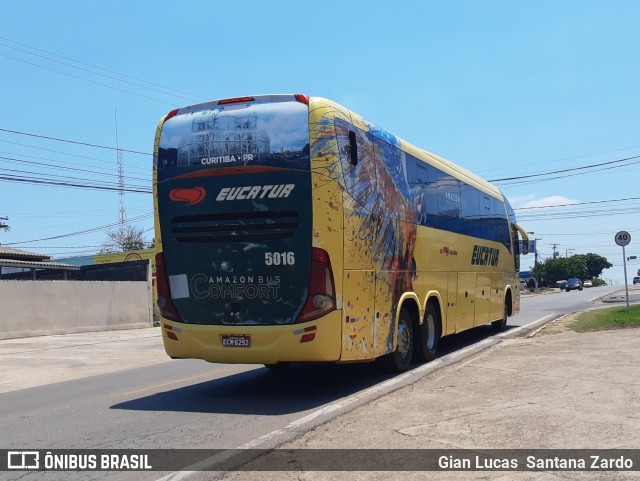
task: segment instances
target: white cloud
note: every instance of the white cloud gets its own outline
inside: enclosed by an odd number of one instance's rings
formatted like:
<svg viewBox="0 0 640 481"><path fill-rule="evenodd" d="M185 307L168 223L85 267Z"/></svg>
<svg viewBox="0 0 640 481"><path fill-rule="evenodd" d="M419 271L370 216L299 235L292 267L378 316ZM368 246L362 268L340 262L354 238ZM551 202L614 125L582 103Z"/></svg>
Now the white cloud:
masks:
<svg viewBox="0 0 640 481"><path fill-rule="evenodd" d="M571 199L563 196L558 195L554 195L535 200L535 196L527 196L517 198L521 199L525 202L521 205L518 205L518 208L545 207L572 204L576 204L581 201ZM532 198L530 200L526 198Z"/></svg>
<svg viewBox="0 0 640 481"><path fill-rule="evenodd" d="M509 196L507 197L510 203L514 208L518 208L529 202L535 200L535 195L533 194L528 194L530 195L518 196Z"/></svg>

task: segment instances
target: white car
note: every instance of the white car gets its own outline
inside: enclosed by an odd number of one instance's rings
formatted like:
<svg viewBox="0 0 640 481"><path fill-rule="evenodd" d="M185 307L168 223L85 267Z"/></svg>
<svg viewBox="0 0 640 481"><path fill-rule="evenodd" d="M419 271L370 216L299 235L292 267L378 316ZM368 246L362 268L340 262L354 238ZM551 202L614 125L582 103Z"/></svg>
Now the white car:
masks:
<svg viewBox="0 0 640 481"><path fill-rule="evenodd" d="M590 280L585 280L583 283L583 287L585 288L589 287L593 287L592 281Z"/></svg>

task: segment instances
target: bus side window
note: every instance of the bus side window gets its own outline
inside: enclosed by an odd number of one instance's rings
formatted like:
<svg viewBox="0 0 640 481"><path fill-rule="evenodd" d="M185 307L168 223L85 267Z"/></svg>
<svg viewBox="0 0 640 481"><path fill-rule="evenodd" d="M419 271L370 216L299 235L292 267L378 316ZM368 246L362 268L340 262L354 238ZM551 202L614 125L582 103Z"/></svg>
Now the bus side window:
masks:
<svg viewBox="0 0 640 481"><path fill-rule="evenodd" d="M407 165L409 185L412 190L417 201L415 207L417 210L417 220L420 225L431 226L433 227L437 225L438 209L438 204L436 186L437 170L430 165L420 161L407 153Z"/></svg>
<svg viewBox="0 0 640 481"><path fill-rule="evenodd" d="M355 132L350 130L349 133L349 145L350 149L349 156L349 163L355 167L358 163L358 152L356 136Z"/></svg>
<svg viewBox="0 0 640 481"><path fill-rule="evenodd" d="M493 210L496 227L496 240L505 245L510 252L513 250L509 230L509 226L504 203L496 199L493 199Z"/></svg>
<svg viewBox="0 0 640 481"><path fill-rule="evenodd" d="M341 119L335 118L336 139L342 170L345 189L357 204L367 211L374 214L383 207L379 201L376 168L373 158L372 142L367 133L347 122Z"/></svg>

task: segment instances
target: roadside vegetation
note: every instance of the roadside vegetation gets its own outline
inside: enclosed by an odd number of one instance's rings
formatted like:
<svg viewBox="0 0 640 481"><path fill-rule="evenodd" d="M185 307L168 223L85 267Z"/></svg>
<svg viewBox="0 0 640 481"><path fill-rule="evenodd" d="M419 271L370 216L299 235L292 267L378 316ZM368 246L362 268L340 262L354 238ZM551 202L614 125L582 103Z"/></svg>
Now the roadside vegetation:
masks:
<svg viewBox="0 0 640 481"><path fill-rule="evenodd" d="M533 270L533 275L542 286L554 287L559 280L566 280L570 278L578 278L584 281L588 279L593 281L593 287L605 284L599 277L600 277L604 269L612 268L612 264L605 258L597 254L589 253L584 255L580 254L567 257L556 257L545 260L536 264Z"/></svg>
<svg viewBox="0 0 640 481"><path fill-rule="evenodd" d="M583 332L599 330L640 327L640 305L633 305L628 308L624 307L616 307L583 312L577 316L577 320L570 324L570 328L577 332Z"/></svg>

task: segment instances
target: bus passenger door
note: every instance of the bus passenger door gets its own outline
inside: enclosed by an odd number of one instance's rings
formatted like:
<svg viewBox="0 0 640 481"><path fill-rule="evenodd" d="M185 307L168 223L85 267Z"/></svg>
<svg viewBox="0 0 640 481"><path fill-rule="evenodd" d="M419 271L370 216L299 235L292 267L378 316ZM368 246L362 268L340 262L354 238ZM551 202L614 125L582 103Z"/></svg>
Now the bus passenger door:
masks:
<svg viewBox="0 0 640 481"><path fill-rule="evenodd" d="M476 277L475 315L474 325L477 326L485 324L490 321L491 291L491 275L487 273L478 273Z"/></svg>
<svg viewBox="0 0 640 481"><path fill-rule="evenodd" d="M476 273L460 272L458 275L457 302L457 311L456 332L460 332L467 329L474 327L474 317L475 315L474 300L476 292Z"/></svg>

